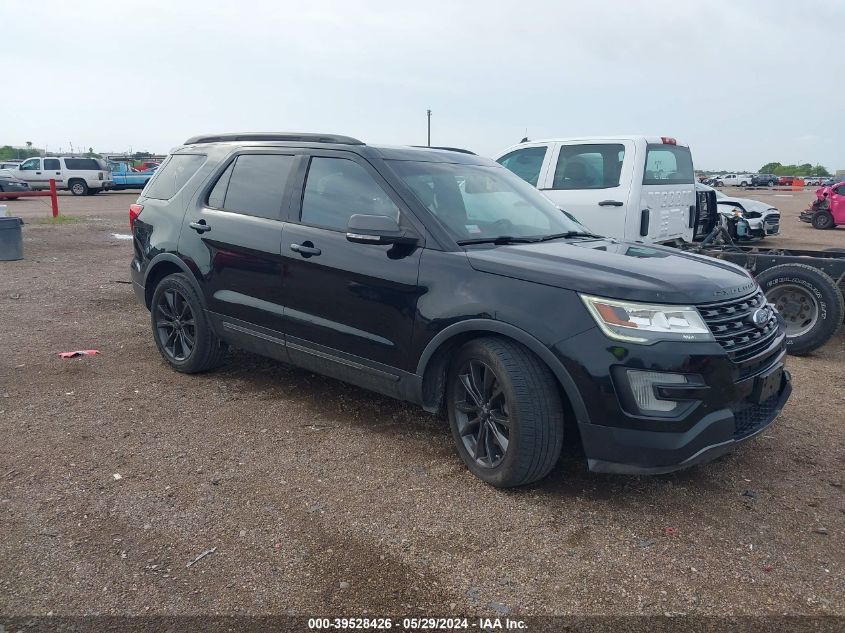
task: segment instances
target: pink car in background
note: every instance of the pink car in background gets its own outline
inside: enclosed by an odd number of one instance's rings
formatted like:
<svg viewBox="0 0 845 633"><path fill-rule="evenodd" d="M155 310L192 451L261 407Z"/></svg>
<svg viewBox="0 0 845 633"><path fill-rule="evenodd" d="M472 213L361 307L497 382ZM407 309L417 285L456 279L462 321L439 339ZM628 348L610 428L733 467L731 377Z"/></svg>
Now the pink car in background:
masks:
<svg viewBox="0 0 845 633"><path fill-rule="evenodd" d="M834 229L838 225L845 224L845 181L841 181L830 186L820 188L816 192L816 199L809 208L802 212L800 217L801 221L811 223L815 229Z"/></svg>

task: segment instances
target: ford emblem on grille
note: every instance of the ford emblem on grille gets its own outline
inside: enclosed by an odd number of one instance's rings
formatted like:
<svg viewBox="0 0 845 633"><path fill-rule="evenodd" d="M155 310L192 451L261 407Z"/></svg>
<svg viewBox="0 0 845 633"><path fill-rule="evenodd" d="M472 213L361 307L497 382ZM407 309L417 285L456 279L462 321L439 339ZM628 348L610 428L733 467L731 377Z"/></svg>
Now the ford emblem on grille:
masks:
<svg viewBox="0 0 845 633"><path fill-rule="evenodd" d="M770 311L768 307L762 307L753 312L750 319L753 325L759 329L763 329L769 321L770 315Z"/></svg>

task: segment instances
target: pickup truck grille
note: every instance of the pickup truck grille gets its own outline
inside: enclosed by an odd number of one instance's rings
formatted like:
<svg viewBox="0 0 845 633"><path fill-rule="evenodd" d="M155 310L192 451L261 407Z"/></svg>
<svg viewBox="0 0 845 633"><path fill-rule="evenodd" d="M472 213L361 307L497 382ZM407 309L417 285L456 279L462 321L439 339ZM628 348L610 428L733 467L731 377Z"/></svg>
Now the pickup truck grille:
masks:
<svg viewBox="0 0 845 633"><path fill-rule="evenodd" d="M768 321L761 329L751 321L752 314L767 303L764 294L759 290L753 294L739 299L697 306L700 313L714 337L729 354L730 358L736 362L742 362L755 356L767 348L778 333L778 322L776 314L773 310Z"/></svg>

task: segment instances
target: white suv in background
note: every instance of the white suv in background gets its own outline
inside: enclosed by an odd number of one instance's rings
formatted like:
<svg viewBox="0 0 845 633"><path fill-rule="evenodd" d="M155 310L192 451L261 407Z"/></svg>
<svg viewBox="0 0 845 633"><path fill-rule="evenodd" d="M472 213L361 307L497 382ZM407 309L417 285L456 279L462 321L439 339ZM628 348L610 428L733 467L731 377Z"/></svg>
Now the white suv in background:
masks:
<svg viewBox="0 0 845 633"><path fill-rule="evenodd" d="M501 152L493 159L539 189L558 206L575 217L595 233L625 241L666 244L693 241L696 219L695 177L689 147L669 137L619 136L562 139L558 138L520 143Z"/></svg>
<svg viewBox="0 0 845 633"><path fill-rule="evenodd" d="M29 183L31 189L49 189L49 179L55 179L57 188L70 190L73 195L92 195L112 187L113 183L111 172L106 168L96 158L76 157L35 157L23 161L13 172L15 176Z"/></svg>

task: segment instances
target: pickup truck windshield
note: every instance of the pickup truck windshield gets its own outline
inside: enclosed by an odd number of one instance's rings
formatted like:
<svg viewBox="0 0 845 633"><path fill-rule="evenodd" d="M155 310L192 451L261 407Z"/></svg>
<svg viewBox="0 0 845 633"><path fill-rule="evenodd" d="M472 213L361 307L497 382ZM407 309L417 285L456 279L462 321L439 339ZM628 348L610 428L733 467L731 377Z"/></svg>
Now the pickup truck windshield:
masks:
<svg viewBox="0 0 845 633"><path fill-rule="evenodd" d="M663 144L649 144L647 148L646 161L643 183L645 185L694 184L694 171L690 152L687 147Z"/></svg>
<svg viewBox="0 0 845 633"><path fill-rule="evenodd" d="M587 229L557 207L537 190L503 167L432 162L389 160L389 164L414 193L422 205L432 213L458 242L476 242L499 239L496 243L506 243L524 238L541 238L552 235L584 233Z"/></svg>

